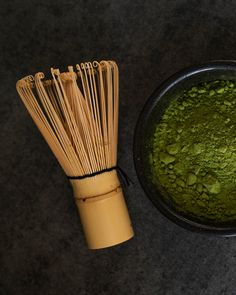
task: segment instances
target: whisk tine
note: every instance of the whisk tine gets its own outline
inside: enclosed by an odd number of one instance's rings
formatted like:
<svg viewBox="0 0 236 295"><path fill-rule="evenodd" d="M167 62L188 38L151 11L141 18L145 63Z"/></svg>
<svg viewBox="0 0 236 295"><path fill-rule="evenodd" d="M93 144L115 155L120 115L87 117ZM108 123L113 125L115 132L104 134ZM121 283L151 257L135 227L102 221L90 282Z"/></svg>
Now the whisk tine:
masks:
<svg viewBox="0 0 236 295"><path fill-rule="evenodd" d="M114 145L113 150L115 149L114 147L117 147L118 143L118 126L119 108L119 75L118 68L115 62L111 61L108 62L112 64L112 69L113 73L112 78L113 76L113 80L114 90L113 88L114 101L113 105L114 109L113 111L114 115L113 121L114 127L113 131L114 133L114 138L113 143ZM114 152L113 155L113 163L116 163L117 161L117 152Z"/></svg>
<svg viewBox="0 0 236 295"><path fill-rule="evenodd" d="M111 167L109 166L108 155L109 151L108 146L107 126L106 113L106 105L104 83L103 77L103 73L101 63L98 63L98 76L99 82L98 82L100 97L100 104L101 122L102 130L103 142L104 154L104 158L106 165L106 167Z"/></svg>

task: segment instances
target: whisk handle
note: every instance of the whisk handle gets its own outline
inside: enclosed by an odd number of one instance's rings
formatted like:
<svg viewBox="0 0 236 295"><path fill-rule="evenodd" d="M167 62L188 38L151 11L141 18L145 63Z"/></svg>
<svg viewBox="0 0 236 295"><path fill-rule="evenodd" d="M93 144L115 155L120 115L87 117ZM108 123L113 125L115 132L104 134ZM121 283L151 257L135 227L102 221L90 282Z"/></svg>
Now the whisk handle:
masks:
<svg viewBox="0 0 236 295"><path fill-rule="evenodd" d="M96 249L109 247L126 241L133 237L134 235L128 211L121 186L116 171L112 171L92 177L80 180L71 180L74 192L74 195L87 241L89 249Z"/></svg>

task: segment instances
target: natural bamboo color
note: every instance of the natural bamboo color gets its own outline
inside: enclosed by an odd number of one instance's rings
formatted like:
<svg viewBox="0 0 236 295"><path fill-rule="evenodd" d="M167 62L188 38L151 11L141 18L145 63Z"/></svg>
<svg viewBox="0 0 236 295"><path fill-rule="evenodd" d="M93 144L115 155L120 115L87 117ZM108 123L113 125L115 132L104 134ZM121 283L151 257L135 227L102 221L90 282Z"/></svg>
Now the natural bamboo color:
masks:
<svg viewBox="0 0 236 295"><path fill-rule="evenodd" d="M95 249L108 247L125 241L134 236L127 208L125 203L121 186L115 170L82 179L73 179L73 177L88 175L116 166L117 162L119 87L118 67L114 61L95 61L77 64L75 72L73 67L69 66L67 72L60 73L59 69L51 69L52 79L44 81L44 73L38 73L34 76L28 76L18 81L16 85L17 90L24 104L38 128L50 147L68 177L72 177L70 180L73 188L75 200L79 210L82 223L89 248Z"/></svg>

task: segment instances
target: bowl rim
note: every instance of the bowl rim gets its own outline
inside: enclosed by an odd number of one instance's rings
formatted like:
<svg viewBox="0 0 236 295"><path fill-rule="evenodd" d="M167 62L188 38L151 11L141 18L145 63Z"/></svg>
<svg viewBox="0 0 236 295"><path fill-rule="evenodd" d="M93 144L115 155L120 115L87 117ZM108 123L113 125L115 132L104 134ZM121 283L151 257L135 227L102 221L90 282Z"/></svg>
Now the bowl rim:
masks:
<svg viewBox="0 0 236 295"><path fill-rule="evenodd" d="M161 193L157 189L159 197L154 199L152 196L153 194L148 186L146 182L141 159L142 158L141 149L141 139L144 128L149 116L161 97L176 84L191 76L208 71L221 70L232 70L236 72L236 60L215 60L190 66L178 71L162 82L149 97L145 103L138 117L134 132L133 149L133 155L134 165L138 179L142 188L155 207L167 218L183 228L196 232L221 236L227 237L232 236L236 236L236 226L225 226L209 225L189 219L178 212L173 210L162 200Z"/></svg>

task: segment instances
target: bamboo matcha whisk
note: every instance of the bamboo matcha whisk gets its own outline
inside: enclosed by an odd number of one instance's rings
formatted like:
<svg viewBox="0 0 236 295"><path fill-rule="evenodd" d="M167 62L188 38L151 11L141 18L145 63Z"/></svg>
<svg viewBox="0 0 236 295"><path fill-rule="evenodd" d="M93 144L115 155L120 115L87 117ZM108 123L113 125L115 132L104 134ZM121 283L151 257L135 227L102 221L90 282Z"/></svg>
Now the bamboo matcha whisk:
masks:
<svg viewBox="0 0 236 295"><path fill-rule="evenodd" d="M18 81L16 85L19 94L24 104L38 128L50 147L72 184L75 200L80 213L81 220L89 248L94 249L108 247L126 241L134 235L116 168L117 160L118 127L119 87L118 67L114 61L95 61L76 65L76 72L70 65L67 72L60 73L59 69L51 69L52 79L44 81L44 73L38 73L34 76L28 76Z"/></svg>

